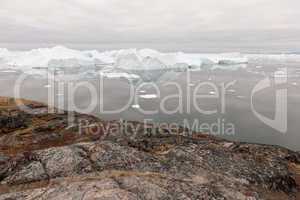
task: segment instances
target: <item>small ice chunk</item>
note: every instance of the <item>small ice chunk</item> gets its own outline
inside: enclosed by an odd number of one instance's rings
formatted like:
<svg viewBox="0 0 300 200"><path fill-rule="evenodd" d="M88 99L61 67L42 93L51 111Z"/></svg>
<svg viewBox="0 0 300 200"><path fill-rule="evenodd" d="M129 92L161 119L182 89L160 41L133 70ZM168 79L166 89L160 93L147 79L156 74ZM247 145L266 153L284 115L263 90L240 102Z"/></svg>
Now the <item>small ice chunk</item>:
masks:
<svg viewBox="0 0 300 200"><path fill-rule="evenodd" d="M293 82L292 84L293 86L297 86L299 84L297 82Z"/></svg>
<svg viewBox="0 0 300 200"><path fill-rule="evenodd" d="M139 90L138 92L142 94L145 94L147 92L144 90Z"/></svg>
<svg viewBox="0 0 300 200"><path fill-rule="evenodd" d="M236 97L240 99L245 99L247 97L240 95Z"/></svg>
<svg viewBox="0 0 300 200"><path fill-rule="evenodd" d="M217 93L214 91L210 91L209 94L211 95L215 95Z"/></svg>
<svg viewBox="0 0 300 200"><path fill-rule="evenodd" d="M131 106L132 108L139 109L140 107L140 105L136 104L135 104Z"/></svg>
<svg viewBox="0 0 300 200"><path fill-rule="evenodd" d="M51 85L46 85L43 87L47 88L51 88Z"/></svg>
<svg viewBox="0 0 300 200"><path fill-rule="evenodd" d="M274 72L274 77L277 78L286 78L288 75L286 70L277 70L279 71Z"/></svg>
<svg viewBox="0 0 300 200"><path fill-rule="evenodd" d="M146 99L154 99L159 97L155 94L146 94L144 95L140 95L141 98Z"/></svg>
<svg viewBox="0 0 300 200"><path fill-rule="evenodd" d="M4 71L0 71L2 73L16 73L16 71L12 70L2 70Z"/></svg>

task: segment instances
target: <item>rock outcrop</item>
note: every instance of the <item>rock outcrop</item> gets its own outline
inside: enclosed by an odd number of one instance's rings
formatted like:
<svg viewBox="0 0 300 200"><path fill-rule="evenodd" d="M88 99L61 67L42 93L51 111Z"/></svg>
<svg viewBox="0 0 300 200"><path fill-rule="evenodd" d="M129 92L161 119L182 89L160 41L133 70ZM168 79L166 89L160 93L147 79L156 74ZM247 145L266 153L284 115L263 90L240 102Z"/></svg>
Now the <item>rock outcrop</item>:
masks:
<svg viewBox="0 0 300 200"><path fill-rule="evenodd" d="M48 113L48 108L42 104L26 101L24 103L32 109L30 113L23 111L15 105L13 100L0 100L0 200L24 199L28 200L39 199L51 199L118 200L191 199L239 199L243 200L266 199L298 199L300 164L300 154L281 147L227 141L206 134L194 133L184 129L173 132L160 128L152 129L151 125L147 125L136 122L129 122L132 126L124 128L126 122L106 122L91 116L75 113L71 126L69 121L70 113L64 112Z"/></svg>

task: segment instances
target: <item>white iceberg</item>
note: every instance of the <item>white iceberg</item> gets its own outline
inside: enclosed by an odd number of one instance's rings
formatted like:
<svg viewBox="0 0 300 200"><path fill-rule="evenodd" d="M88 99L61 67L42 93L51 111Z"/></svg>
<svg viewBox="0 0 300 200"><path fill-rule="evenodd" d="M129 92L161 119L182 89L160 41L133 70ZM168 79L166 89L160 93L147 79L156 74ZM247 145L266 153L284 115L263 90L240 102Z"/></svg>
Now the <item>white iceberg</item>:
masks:
<svg viewBox="0 0 300 200"><path fill-rule="evenodd" d="M229 69L234 65L248 62L248 58L238 53L222 54L190 54L181 52L173 53L162 53L158 51L150 49L143 49L139 50L135 49L127 49L101 52L94 50L82 51L70 49L62 46L57 46L52 48L45 48L35 49L28 51L10 51L6 49L0 49L0 69L8 68L15 70L20 70L26 73L35 74L39 74L43 73L41 69L52 68L57 68L76 72L79 68L92 73L98 70L105 70L108 66L112 67L112 72L124 72L131 74L130 70L161 70L162 74L165 71L195 69L199 70L205 65L208 69L212 69L213 65L223 65L222 69ZM235 69L238 67L233 67Z"/></svg>
<svg viewBox="0 0 300 200"><path fill-rule="evenodd" d="M145 57L142 61L142 66L143 70L148 70L163 69L167 68L167 67L163 62L156 58L150 57Z"/></svg>
<svg viewBox="0 0 300 200"><path fill-rule="evenodd" d="M136 54L126 54L128 55L124 55L118 56L114 66L117 68L124 69L129 69L127 70L134 69L138 69L142 68L142 64L140 60L137 56Z"/></svg>

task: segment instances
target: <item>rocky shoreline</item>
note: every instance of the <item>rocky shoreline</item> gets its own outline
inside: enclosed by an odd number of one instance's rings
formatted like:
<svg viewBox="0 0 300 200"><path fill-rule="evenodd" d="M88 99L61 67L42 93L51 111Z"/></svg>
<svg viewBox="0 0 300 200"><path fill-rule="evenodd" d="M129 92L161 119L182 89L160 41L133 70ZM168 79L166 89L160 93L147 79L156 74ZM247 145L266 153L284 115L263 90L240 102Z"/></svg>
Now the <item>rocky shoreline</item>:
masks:
<svg viewBox="0 0 300 200"><path fill-rule="evenodd" d="M175 133L164 129L153 129L137 122L131 122L134 127L143 127L133 134L128 134L134 130L115 129L108 134L101 131L93 132L93 125L104 126L108 123L92 116L74 113L74 125L69 126L68 119L68 112L48 113L48 107L40 103L24 101L25 105L31 108L31 114L20 110L14 99L1 97L0 102L0 200L25 199L85 199L113 200L122 199L132 200L177 199L242 199L246 200L263 199L299 199L300 167L300 154L281 147L275 146L241 143L228 141L205 134L197 133L187 134L188 130L183 129ZM87 125L82 133L79 129L79 121L84 121ZM113 122L122 126L121 122Z"/></svg>

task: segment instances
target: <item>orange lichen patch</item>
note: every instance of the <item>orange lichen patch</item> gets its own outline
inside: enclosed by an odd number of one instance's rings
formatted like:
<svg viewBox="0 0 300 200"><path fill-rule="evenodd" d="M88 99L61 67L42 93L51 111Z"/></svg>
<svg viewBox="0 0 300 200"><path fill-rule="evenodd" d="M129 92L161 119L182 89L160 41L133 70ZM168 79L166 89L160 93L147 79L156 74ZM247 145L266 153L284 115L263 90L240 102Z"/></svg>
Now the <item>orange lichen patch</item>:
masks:
<svg viewBox="0 0 300 200"><path fill-rule="evenodd" d="M0 97L0 106L7 106L10 104L10 100L12 99L8 98Z"/></svg>
<svg viewBox="0 0 300 200"><path fill-rule="evenodd" d="M32 101L21 99L17 99L6 97L0 97L0 109L17 109L25 105L33 109L36 108L48 107L45 104Z"/></svg>
<svg viewBox="0 0 300 200"><path fill-rule="evenodd" d="M282 192L269 192L263 191L264 195L265 198L263 199L274 200L286 200L291 199L290 196L289 196L286 194ZM295 199L298 200L298 198Z"/></svg>
<svg viewBox="0 0 300 200"><path fill-rule="evenodd" d="M59 133L57 137L53 138L47 138L49 137L41 138L37 143L36 139L36 137L30 134L24 132L22 136L18 135L14 137L16 139L10 144L2 144L0 145L0 149L1 153L12 156L22 153L32 151L45 149L55 147L59 147L73 144L75 143L92 141L92 138L85 136L80 136L74 133L70 132L63 133Z"/></svg>
<svg viewBox="0 0 300 200"><path fill-rule="evenodd" d="M115 170L107 170L100 173L96 173L86 174L84 176L80 176L66 177L42 181L38 181L20 185L7 185L5 184L1 185L0 183L0 194L10 193L15 192L19 192L23 191L36 189L41 188L51 187L59 185L64 182L65 183L84 182L93 181L97 181L109 178L128 177L134 176L139 177L160 179L164 178L168 178L164 175L159 173L147 172L124 171L120 170L121 171Z"/></svg>
<svg viewBox="0 0 300 200"><path fill-rule="evenodd" d="M44 188L48 186L49 186L50 183L47 179L46 181L42 181L30 183L23 185L18 185L14 186L10 185L0 185L0 194L10 193L23 191L27 190L31 190L39 188Z"/></svg>
<svg viewBox="0 0 300 200"><path fill-rule="evenodd" d="M79 134L77 129L68 129L68 112L52 113L47 113L48 107L41 103L20 99L15 100L15 99L4 97L0 97L0 110L2 118L2 123L6 124L0 131L0 152L4 154L13 155L29 151L45 149L46 148L64 146L84 141L91 141L95 139L95 135ZM75 113L75 117L83 118L90 122L100 122L97 118L86 115L83 115ZM19 104L27 106L33 110L34 114L23 112L18 106Z"/></svg>
<svg viewBox="0 0 300 200"><path fill-rule="evenodd" d="M36 122L40 121L35 126L34 122L30 127L24 129L16 130L12 132L7 133L1 137L0 149L1 153L9 155L14 155L25 152L29 151L40 150L52 147L57 147L69 145L80 142L86 142L95 140L95 135L83 134L79 134L78 131L70 129L70 130L66 128L66 125L59 124L53 128L48 128L47 123L42 120L37 120ZM41 126L45 125L45 127Z"/></svg>
<svg viewBox="0 0 300 200"><path fill-rule="evenodd" d="M17 99L14 101L16 106L20 106L24 105L29 106L32 108L35 108L46 107L45 104L37 102L27 100L21 99Z"/></svg>
<svg viewBox="0 0 300 200"><path fill-rule="evenodd" d="M152 153L159 155L163 155L168 153L171 149L175 147L175 145L167 144L163 144L159 146L157 146L155 147Z"/></svg>
<svg viewBox="0 0 300 200"><path fill-rule="evenodd" d="M3 107L10 107L17 106L17 103L21 104L23 101L24 106L25 105L29 103L29 101L23 100L22 99L16 100L12 98L6 97L0 97L0 106Z"/></svg>
<svg viewBox="0 0 300 200"><path fill-rule="evenodd" d="M291 169L295 172L300 174L300 165L298 164L292 163L291 162L289 166L290 168Z"/></svg>
<svg viewBox="0 0 300 200"><path fill-rule="evenodd" d="M192 135L192 138L195 139L209 139L213 137L209 134L207 133L195 133L195 131Z"/></svg>

